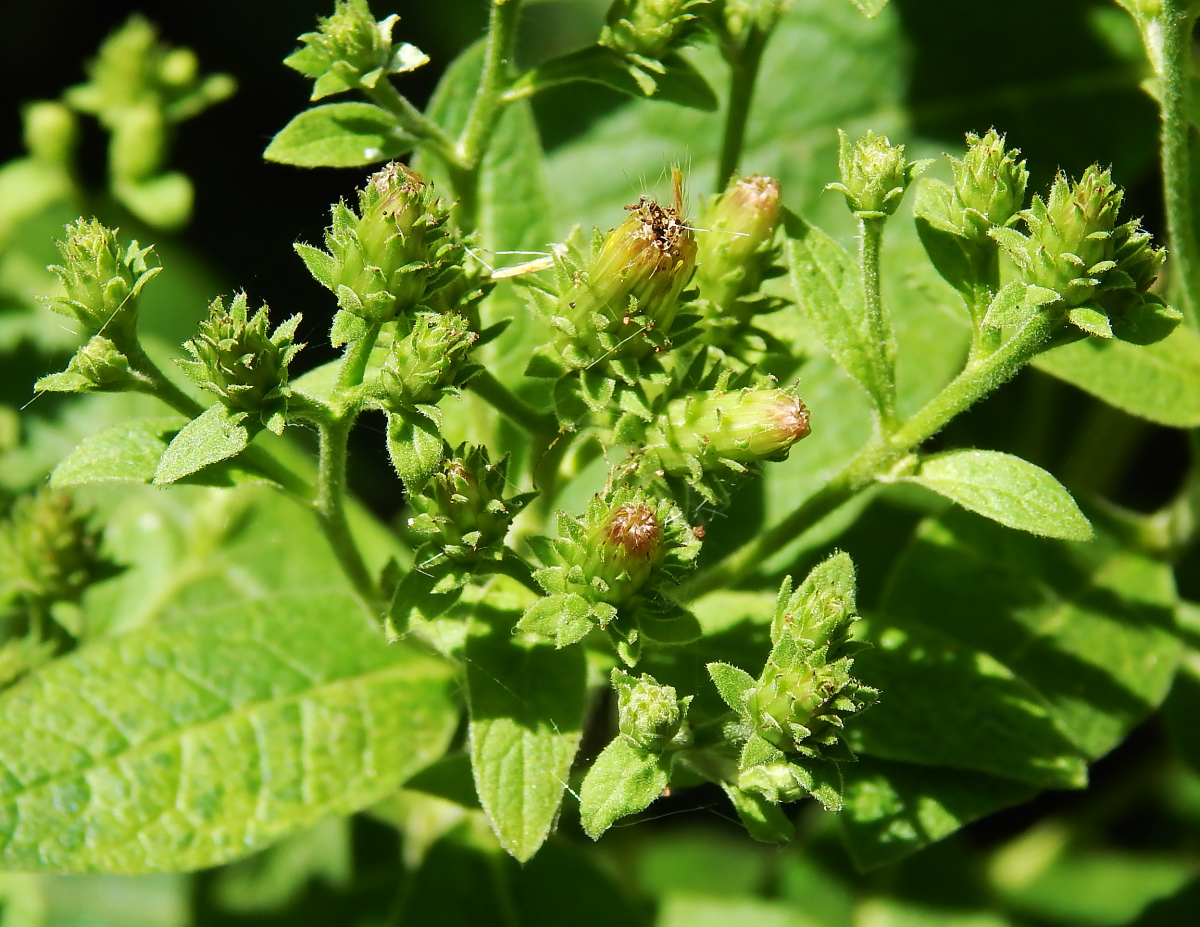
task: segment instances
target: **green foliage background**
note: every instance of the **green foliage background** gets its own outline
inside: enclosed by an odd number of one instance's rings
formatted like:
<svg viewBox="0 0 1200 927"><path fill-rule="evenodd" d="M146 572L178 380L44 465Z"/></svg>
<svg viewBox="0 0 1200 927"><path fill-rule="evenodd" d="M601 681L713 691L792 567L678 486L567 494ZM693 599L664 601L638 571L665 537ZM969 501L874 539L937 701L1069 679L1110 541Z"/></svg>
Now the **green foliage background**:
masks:
<svg viewBox="0 0 1200 927"><path fill-rule="evenodd" d="M19 781L23 762L53 771L29 789L0 780L0 822L17 806L47 830L11 837L4 858L13 868L87 847L88 869L180 868L203 867L271 842L315 807L311 828L249 858L192 875L0 875L0 925L451 924L859 925L1190 924L1200 898L1200 745L1197 738L1200 565L1181 520L1194 516L1188 432L1200 422L1200 354L1189 331L1156 354L1128 354L1121 380L1079 355L1045 358L934 439L937 448L977 447L1017 454L1055 474L1082 502L1100 537L1089 545L1034 538L987 522L909 484L874 492L770 555L765 574L803 573L835 545L853 555L875 650L859 656L863 676L887 694L854 728L864 759L851 770L841 821L805 803L795 844L782 852L751 843L716 790L686 790L655 805L649 821L615 829L593 847L568 807L555 837L523 868L499 849L480 814L461 754L416 775L456 735L453 683L442 666L413 653L365 648L345 586L314 527L273 494L90 487L80 494L107 522L107 549L129 570L89 592L88 616L105 640L39 674L42 698L5 707L0 742L28 748L2 756ZM845 0L798 0L767 53L742 165L780 178L786 205L849 246L854 232L840 196L820 191L837 173L837 130L885 132L919 158L960 151L963 132L997 126L1028 156L1035 191L1060 167L1074 174L1099 160L1130 190L1127 209L1163 235L1154 103L1138 86L1146 68L1129 18L1112 3L896 0L870 21ZM143 7L173 41L195 47L205 68L237 76L239 97L181 130L177 162L198 188L196 222L180 238L157 238L167 269L143 309L150 331L167 344L188 338L208 299L239 284L283 315L305 310L305 365L319 363L328 318L290 243L318 240L328 205L361 181L361 169L308 172L258 161L265 143L305 102L304 83L277 64L326 6L205 4ZM540 249L579 223L608 228L643 189L666 194L665 164L682 162L694 193L708 192L715 175L720 116L576 86L538 96L531 111L547 157L539 164L526 111L506 116L485 172L480 226L490 249ZM32 488L83 438L134 415L161 415L161 408L138 398L39 399L17 418L34 378L58 367L74 347L17 308L54 256L50 241L75 210L64 204L14 230L0 273L8 299L0 318L0 495ZM784 462L740 490L727 522L710 525L703 556L709 564L796 505L851 456L871 430L867 399L792 313L779 333L815 347L801 374L815 432ZM83 775L114 789L137 763L204 785L226 752L251 741L283 784L249 834L244 821L172 821L148 789L142 821L85 821L72 812ZM969 336L952 292L925 262L907 207L891 226L884 262L899 342L899 410L913 413L958 370ZM71 20L69 5L20 10L23 41L3 81L10 101L55 95L112 21ZM663 681L694 678L708 659L761 665L774 590L761 587L715 594L696 606L707 636L694 660L645 667ZM398 35L422 47L440 72L481 33L482 3L399 4ZM360 435L352 477L372 567L406 553L373 519L394 517L401 497L374 435ZM530 2L521 47L529 61L591 40L603 19L604 3ZM220 649L243 636L262 663L260 692L223 690ZM487 635L466 642L472 699L529 704L537 694L492 689ZM516 748L501 703L485 739L495 750L560 749L552 737ZM516 324L496 369L520 368L541 331ZM570 721L583 707L555 705L555 737L600 752ZM370 700L413 706L403 730L375 727ZM451 426L468 438L489 413L468 397ZM361 767L365 744L386 744L384 782ZM88 697L106 678L124 683L122 701ZM287 764L319 773L293 782L317 794L289 794ZM434 111L455 112L451 80L433 101ZM145 846L137 832L149 821L169 847ZM711 48L688 53L703 69L721 73ZM495 627L511 627L524 603L516 594ZM154 636L178 621L192 630L165 645ZM984 694L998 709L982 719L971 705ZM72 845L46 846L62 821ZM579 511L592 487L560 504ZM532 818L555 814L530 802L521 811ZM64 744L84 744L97 765Z"/></svg>

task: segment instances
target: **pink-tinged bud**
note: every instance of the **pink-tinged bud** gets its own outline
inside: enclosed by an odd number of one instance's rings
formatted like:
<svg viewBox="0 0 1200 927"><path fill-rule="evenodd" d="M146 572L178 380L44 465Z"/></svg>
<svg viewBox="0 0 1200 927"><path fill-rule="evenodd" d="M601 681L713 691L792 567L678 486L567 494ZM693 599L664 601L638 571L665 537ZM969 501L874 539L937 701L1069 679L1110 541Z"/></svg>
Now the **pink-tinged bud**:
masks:
<svg viewBox="0 0 1200 927"><path fill-rule="evenodd" d="M616 604L625 601L643 587L662 561L664 553L663 532L655 508L640 500L615 507L595 531L591 547L595 563L590 573L599 578L610 588L600 596L603 600Z"/></svg>
<svg viewBox="0 0 1200 927"><path fill-rule="evenodd" d="M797 394L789 389L746 390L728 392L716 391L692 394L673 401L648 435L647 450L656 454L664 471L676 475L692 474L695 468L688 461L696 461L703 470L716 470L723 460L746 463L783 457L790 447L810 433L810 413Z"/></svg>

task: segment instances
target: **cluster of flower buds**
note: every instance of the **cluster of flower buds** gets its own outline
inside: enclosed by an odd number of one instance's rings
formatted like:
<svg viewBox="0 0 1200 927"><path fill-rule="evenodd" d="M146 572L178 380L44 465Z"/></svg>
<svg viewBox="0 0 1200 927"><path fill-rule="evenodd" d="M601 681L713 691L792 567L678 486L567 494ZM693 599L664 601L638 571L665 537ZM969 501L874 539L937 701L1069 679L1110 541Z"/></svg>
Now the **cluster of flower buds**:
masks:
<svg viewBox="0 0 1200 927"><path fill-rule="evenodd" d="M0 603L12 602L29 607L43 607L55 602L75 602L89 584L113 574L114 566L99 553L101 533L89 527L87 516L77 511L69 495L51 490L43 490L31 495L18 498L8 518L0 523Z"/></svg>
<svg viewBox="0 0 1200 927"><path fill-rule="evenodd" d="M466 382L480 368L467 362L468 355L478 336L460 314L421 313L416 316L411 331L402 338L397 338L381 371L376 390L376 397L383 408L390 412L428 411L439 402L443 395Z"/></svg>
<svg viewBox="0 0 1200 927"><path fill-rule="evenodd" d="M219 296L210 305L210 317L200 323L198 335L184 345L194 359L179 361L180 366L201 388L213 392L230 412L254 419L276 434L282 433L286 420L288 398L291 394L288 384L288 364L303 345L293 344L293 337L301 316L295 314L270 333L266 304L249 317L246 293L238 293L227 309Z"/></svg>
<svg viewBox="0 0 1200 927"><path fill-rule="evenodd" d="M680 737L683 730L692 696L679 699L674 687L659 684L653 677L646 674L637 679L616 667L611 673L611 682L618 695L618 723L620 734L637 747L650 752L661 753Z"/></svg>
<svg viewBox="0 0 1200 927"><path fill-rule="evenodd" d="M136 336L137 298L148 281L159 272L160 268L149 264L153 247L139 248L136 240L123 249L116 239L116 230L107 229L97 219L81 219L67 227L67 238L57 243L65 263L51 267L61 281L64 295L47 298L44 304L59 314L78 320L89 334L101 333L121 347L131 343Z"/></svg>
<svg viewBox="0 0 1200 927"><path fill-rule="evenodd" d="M669 346L668 336L675 321L683 293L696 268L696 239L681 217L681 204L666 207L644 195L637 204L627 207L630 215L604 238L594 237L591 259L584 257L578 239L555 256L559 288L557 295L534 294L537 305L560 332L556 344L537 353L528 374L558 376L571 371L602 365L628 383L636 382L640 373L636 361Z"/></svg>
<svg viewBox="0 0 1200 927"><path fill-rule="evenodd" d="M283 63L315 81L311 99L316 100L352 88L374 88L379 80L387 75L408 72L427 63L429 58L409 43L394 44L391 33L399 17L394 14L377 23L365 0L338 0L333 15L319 19L318 30L299 36L303 46L286 59Z"/></svg>
<svg viewBox="0 0 1200 927"><path fill-rule="evenodd" d="M529 493L505 498L508 462L507 456L494 464L490 463L486 448L463 445L456 449L418 495L409 498L418 513L407 522L413 532L451 561L468 564L484 559L500 559L501 546L513 520L536 494Z"/></svg>
<svg viewBox="0 0 1200 927"><path fill-rule="evenodd" d="M600 44L626 54L654 60L661 59L667 52L680 46L701 27L702 23L694 11L708 4L711 0L615 0L607 13L607 23L601 35Z"/></svg>
<svg viewBox="0 0 1200 927"><path fill-rule="evenodd" d="M927 168L931 161L927 160L911 162L906 160L903 145L893 146L886 136L878 136L869 131L862 139L852 142L840 129L839 165L841 181L827 185L826 189L841 191L845 197L850 210L861 219L873 219L884 218L894 213L911 182Z"/></svg>
<svg viewBox="0 0 1200 927"><path fill-rule="evenodd" d="M772 801L791 801L814 789L822 777L820 763L853 760L853 755L841 739L846 719L874 703L879 693L851 676L852 655L861 645L849 640L851 627L857 619L854 598L855 583L853 566L847 554L837 554L817 567L794 593L788 577L781 589L771 630L772 650L758 680L728 664L712 663L707 667L724 700L739 716L740 721L727 729L745 743L740 757L738 787L757 792Z"/></svg>
<svg viewBox="0 0 1200 927"><path fill-rule="evenodd" d="M434 294L461 273L464 251L451 229L449 207L438 198L432 186L403 164L391 163L371 176L359 193L358 214L343 202L332 207L332 223L324 235L328 253L302 243L294 246L316 280L334 293L342 311L369 325L379 325L422 308L434 308Z"/></svg>
<svg viewBox="0 0 1200 927"><path fill-rule="evenodd" d="M636 662L642 635L658 640L673 640L685 626L690 629L695 619L661 595L664 585L676 582L698 555L700 542L673 502L655 499L638 490L622 487L603 497L594 497L583 520L559 513L559 539L531 539L530 543L544 566L533 574L547 595L528 608L519 625L522 629L553 638L559 648L580 641L594 626L610 631L625 662Z"/></svg>
<svg viewBox="0 0 1200 927"><path fill-rule="evenodd" d="M1035 195L1029 208L1020 213L1028 235L1011 228L994 228L990 233L1017 265L1024 283L1058 294L1046 307L1049 311L1066 310L1074 323L1090 333L1111 337L1110 316L1157 299L1147 295L1165 255L1150 245L1150 238L1136 219L1119 226L1116 222L1124 191L1112 183L1109 171L1092 165L1077 182L1062 174L1056 178L1046 201Z"/></svg>
<svg viewBox="0 0 1200 927"><path fill-rule="evenodd" d="M715 503L721 498L720 482L708 476L745 472L748 464L766 460L783 459L794 444L810 433L808 409L793 389L763 388L746 388L726 391L720 390L691 393L673 400L646 431L644 447L638 463L641 470L688 478L699 492Z"/></svg>

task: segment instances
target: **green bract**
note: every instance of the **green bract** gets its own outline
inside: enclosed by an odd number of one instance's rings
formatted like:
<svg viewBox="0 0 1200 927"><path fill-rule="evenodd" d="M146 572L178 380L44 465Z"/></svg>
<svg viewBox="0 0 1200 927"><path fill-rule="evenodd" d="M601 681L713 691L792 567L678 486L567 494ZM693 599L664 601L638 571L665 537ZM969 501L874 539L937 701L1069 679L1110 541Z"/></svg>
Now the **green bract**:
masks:
<svg viewBox="0 0 1200 927"><path fill-rule="evenodd" d="M886 136L877 136L872 132L853 142L839 129L839 156L840 182L828 184L826 188L842 192L851 211L861 218L878 218L888 216L895 212L909 184L931 164L929 160L910 162L904 158L904 145L893 146Z"/></svg>
<svg viewBox="0 0 1200 927"><path fill-rule="evenodd" d="M270 333L267 306L262 306L250 317L246 293L236 294L227 310L222 299L218 297L210 305L208 319L200 323L199 334L185 345L193 359L179 362L189 377L204 389L215 393L228 411L244 417L252 416L259 424L280 435L286 423L288 398L291 394L288 384L288 365L303 345L295 345L292 339L301 317L295 314Z"/></svg>
<svg viewBox="0 0 1200 927"><path fill-rule="evenodd" d="M123 249L116 239L116 230L109 230L97 220L81 218L67 228L67 238L57 243L65 263L50 267L59 277L65 295L46 298L46 305L60 314L77 319L88 333L103 333L120 346L133 338L136 328L137 298L145 284L162 269L147 263L153 252L153 247L139 248L135 240Z"/></svg>
<svg viewBox="0 0 1200 927"><path fill-rule="evenodd" d="M699 28L700 22L696 13L710 0L615 0L607 13L607 24L600 40L602 44L626 53L652 59L659 59L670 49L683 43Z"/></svg>
<svg viewBox="0 0 1200 927"><path fill-rule="evenodd" d="M673 687L659 684L651 675L643 674L637 679L619 669L613 669L611 677L612 684L618 695L618 726L621 735L638 747L652 752L662 752L678 737L686 721L688 708L693 696L679 699Z"/></svg>
<svg viewBox="0 0 1200 927"><path fill-rule="evenodd" d="M372 15L366 0L337 0L334 14L320 19L318 31L300 35L304 47L285 59L285 64L315 81L311 99L315 100L353 88L373 88L385 75L408 72L429 62L429 58L410 43L395 44L390 36L399 16L393 15L377 22Z"/></svg>
<svg viewBox="0 0 1200 927"><path fill-rule="evenodd" d="M478 335L470 330L466 319L456 314L421 313L415 317L411 331L404 337L395 340L380 375L378 390L378 400L384 409L391 412L416 411L419 406L435 406L445 393L464 383L479 367L466 364L466 359Z"/></svg>
<svg viewBox="0 0 1200 927"><path fill-rule="evenodd" d="M436 292L460 274L465 252L449 227L449 210L430 185L405 165L393 162L370 177L359 193L358 213L342 202L332 208L332 224L325 234L328 253L300 243L294 246L315 278L336 295L340 309L372 325L380 325L423 307L431 308Z"/></svg>

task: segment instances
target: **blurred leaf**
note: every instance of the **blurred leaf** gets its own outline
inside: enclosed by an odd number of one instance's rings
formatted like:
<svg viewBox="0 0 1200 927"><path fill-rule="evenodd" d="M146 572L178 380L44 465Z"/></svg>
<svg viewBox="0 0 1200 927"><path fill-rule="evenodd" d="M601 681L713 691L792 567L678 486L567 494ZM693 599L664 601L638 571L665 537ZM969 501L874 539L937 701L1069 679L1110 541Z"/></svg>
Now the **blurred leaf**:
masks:
<svg viewBox="0 0 1200 927"><path fill-rule="evenodd" d="M412 877L411 887L405 894L399 920L402 924L425 925L506 925L514 923L510 884L516 867L502 853L484 824L475 816L464 820L431 845Z"/></svg>
<svg viewBox="0 0 1200 927"><path fill-rule="evenodd" d="M1170 566L1127 549L1101 529L1089 544L1066 544L1006 530L976 516L953 509L922 524L913 543L897 563L881 606L891 618L933 629L947 636L944 646L962 655L964 646L988 654L1011 671L1049 706L1055 725L1087 756L1094 759L1107 753L1166 697L1181 652L1174 632L1176 597ZM962 696L972 705L989 704L980 692L978 697ZM889 712L890 689L882 707L863 717Z"/></svg>
<svg viewBox="0 0 1200 927"><path fill-rule="evenodd" d="M379 800L444 750L456 724L448 666L405 647L389 647L363 623L357 602L344 593L310 593L228 605L93 644L71 658L54 662L0 696L0 736L6 767L0 785L0 814L9 837L0 852L5 867L22 870L136 872L195 869L237 858L332 815L349 813Z"/></svg>
<svg viewBox="0 0 1200 927"><path fill-rule="evenodd" d="M750 898L725 899L669 894L663 899L656 927L809 927L813 923L804 914L780 903Z"/></svg>
<svg viewBox="0 0 1200 927"><path fill-rule="evenodd" d="M478 795L502 846L520 861L529 860L544 841L557 816L562 794L578 746L583 718L586 668L582 647L570 647L560 650L512 634L531 595L522 589L496 581L491 592L477 607L466 649L468 697L472 762Z"/></svg>
<svg viewBox="0 0 1200 927"><path fill-rule="evenodd" d="M1164 340L1148 345L1136 345L1117 339L1088 338L1055 348L1035 358L1034 366L1090 393L1116 408L1157 423L1177 427L1200 426L1200 336L1186 326L1179 326Z"/></svg>
<svg viewBox="0 0 1200 927"><path fill-rule="evenodd" d="M114 482L152 482L160 460L169 443L168 435L173 436L186 423L186 419L175 417L158 419L137 419L120 423L86 439L55 468L51 477L51 486L62 488L89 483Z"/></svg>
<svg viewBox="0 0 1200 927"><path fill-rule="evenodd" d="M851 0L852 3L868 17L875 17L886 5L889 0Z"/></svg>
<svg viewBox="0 0 1200 927"><path fill-rule="evenodd" d="M303 167L352 167L373 164L398 157L412 150L417 141L402 130L394 116L379 107L367 103L350 102L323 105L306 110L295 117L274 137L262 155L267 160Z"/></svg>
<svg viewBox="0 0 1200 927"><path fill-rule="evenodd" d="M897 762L864 756L857 763L843 764L845 810L837 817L850 854L859 870L864 871L895 862L953 833L969 822L997 810L1026 801L1037 794L1037 788L1008 779L968 771Z"/></svg>
<svg viewBox="0 0 1200 927"><path fill-rule="evenodd" d="M928 488L974 512L1008 527L1038 535L1078 541L1089 540L1093 533L1090 524L1066 489L1049 473L1017 457L992 451L965 449L945 452L925 458L912 476L905 478Z"/></svg>
<svg viewBox="0 0 1200 927"><path fill-rule="evenodd" d="M873 622L866 636L875 646L855 657L855 675L881 691L880 703L853 720L846 733L854 750L886 759L971 770L1042 787L1079 788L1086 785L1086 766L1076 747L1055 727L1050 706L1034 689L993 658L942 633L908 622L895 622L890 614L886 625ZM939 608L936 598L928 597L912 601L914 610Z"/></svg>

